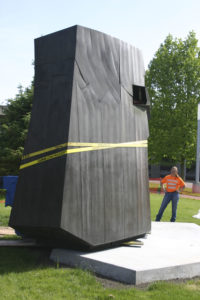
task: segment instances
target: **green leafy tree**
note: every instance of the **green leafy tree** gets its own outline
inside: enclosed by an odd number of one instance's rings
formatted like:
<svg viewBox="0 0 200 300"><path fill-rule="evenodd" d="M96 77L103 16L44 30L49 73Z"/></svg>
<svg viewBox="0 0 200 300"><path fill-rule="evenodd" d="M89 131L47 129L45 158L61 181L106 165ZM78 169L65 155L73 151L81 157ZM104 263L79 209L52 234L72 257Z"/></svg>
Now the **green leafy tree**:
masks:
<svg viewBox="0 0 200 300"><path fill-rule="evenodd" d="M151 112L150 127L149 150L149 157L152 163L159 163L164 159L176 162L181 164L181 174L184 178L184 162L186 159L188 168L195 160L196 144L197 118L197 105L200 100L200 49L194 32L190 32L185 40L174 38L169 34L164 42L160 47L152 60L146 73L146 84L148 88L151 99Z"/></svg>
<svg viewBox="0 0 200 300"><path fill-rule="evenodd" d="M20 161L23 153L25 139L26 139L28 128L33 97L33 85L25 89L20 86L17 94L15 98L8 100L8 104L4 111L5 115L0 125L0 175L17 175L18 173Z"/></svg>

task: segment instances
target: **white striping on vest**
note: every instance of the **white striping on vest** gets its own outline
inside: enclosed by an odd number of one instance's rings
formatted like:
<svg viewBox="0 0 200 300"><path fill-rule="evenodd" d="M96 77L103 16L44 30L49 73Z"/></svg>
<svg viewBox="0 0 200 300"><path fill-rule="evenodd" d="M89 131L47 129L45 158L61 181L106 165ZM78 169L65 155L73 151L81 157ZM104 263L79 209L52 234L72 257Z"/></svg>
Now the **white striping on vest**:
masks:
<svg viewBox="0 0 200 300"><path fill-rule="evenodd" d="M167 179L167 181L176 182L177 184L177 180L169 179Z"/></svg>

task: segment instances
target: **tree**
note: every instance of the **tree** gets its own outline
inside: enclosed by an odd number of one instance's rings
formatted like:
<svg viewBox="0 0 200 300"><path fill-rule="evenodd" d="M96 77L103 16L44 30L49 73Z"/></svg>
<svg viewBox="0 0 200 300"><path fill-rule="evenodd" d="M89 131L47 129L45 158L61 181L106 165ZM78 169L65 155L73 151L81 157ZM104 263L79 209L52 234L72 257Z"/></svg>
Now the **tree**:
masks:
<svg viewBox="0 0 200 300"><path fill-rule="evenodd" d="M0 126L0 175L18 175L19 166L23 152L25 139L27 134L33 97L33 85L30 87L23 89L20 85L19 91L15 98L8 100L8 104L4 111L5 115L2 122Z"/></svg>
<svg viewBox="0 0 200 300"><path fill-rule="evenodd" d="M150 134L149 143L149 158L154 163L160 163L164 158L181 164L181 176L184 176L184 162L186 159L188 168L195 159L196 145L197 117L197 105L200 100L200 49L194 32L190 32L185 40L174 38L170 34L161 45L150 63L146 75L146 85L150 94L151 102Z"/></svg>

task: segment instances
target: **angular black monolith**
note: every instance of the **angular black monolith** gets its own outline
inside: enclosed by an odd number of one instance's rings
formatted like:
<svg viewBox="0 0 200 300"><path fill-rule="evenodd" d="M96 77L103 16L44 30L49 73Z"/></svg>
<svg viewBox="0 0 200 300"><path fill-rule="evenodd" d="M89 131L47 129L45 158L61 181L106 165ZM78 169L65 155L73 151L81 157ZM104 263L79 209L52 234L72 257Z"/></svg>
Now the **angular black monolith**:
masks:
<svg viewBox="0 0 200 300"><path fill-rule="evenodd" d="M145 88L143 59L140 50L106 34L80 26L75 26L58 32L41 37L35 40L35 70L34 99L29 130L24 152L24 157L22 163L16 193L15 200L10 219L10 225L26 235L70 247L89 247L102 246L126 240L143 235L151 230L149 197L147 147L118 147L101 149L99 143L113 144L147 140L149 134L147 112L149 102ZM97 144L97 150L79 152L81 145L77 143ZM56 154L67 149L78 149L73 153ZM62 145L70 142L75 144Z"/></svg>

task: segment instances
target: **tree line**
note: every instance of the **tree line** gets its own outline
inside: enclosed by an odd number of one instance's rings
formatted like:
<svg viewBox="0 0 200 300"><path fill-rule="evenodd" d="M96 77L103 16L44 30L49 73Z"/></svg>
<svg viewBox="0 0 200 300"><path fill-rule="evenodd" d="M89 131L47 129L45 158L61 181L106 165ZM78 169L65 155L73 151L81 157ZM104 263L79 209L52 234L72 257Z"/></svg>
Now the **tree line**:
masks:
<svg viewBox="0 0 200 300"><path fill-rule="evenodd" d="M24 89L20 86L18 89L18 93L14 99L9 99L7 105L3 111L4 115L1 121L0 126L0 176L11 175L17 175L19 172L19 167L20 163L23 153L24 145L26 138L31 114L31 110L33 99L33 83L31 86Z"/></svg>
<svg viewBox="0 0 200 300"><path fill-rule="evenodd" d="M181 167L181 174L184 178L184 160L189 168L195 160L196 146L197 120L197 106L200 101L200 50L197 39L194 32L190 32L185 40L174 38L169 34L160 46L150 64L146 73L146 82L151 100L151 113L149 147L149 158L152 163L160 163L163 159L180 163Z"/></svg>
<svg viewBox="0 0 200 300"><path fill-rule="evenodd" d="M156 52L149 64L145 79L151 101L151 111L149 125L150 130L149 145L149 159L150 163L159 163L164 160L173 161L181 164L181 174L183 177L184 163L186 160L188 168L195 161L197 122L197 105L200 101L200 49L198 46L198 41L194 32L190 32L185 39L178 39L169 34ZM14 175L18 174L19 166L22 155L29 124L33 99L34 84L32 83L30 87L24 89L20 86L18 92L15 98L9 100L5 109L3 118L0 125L0 175Z"/></svg>

